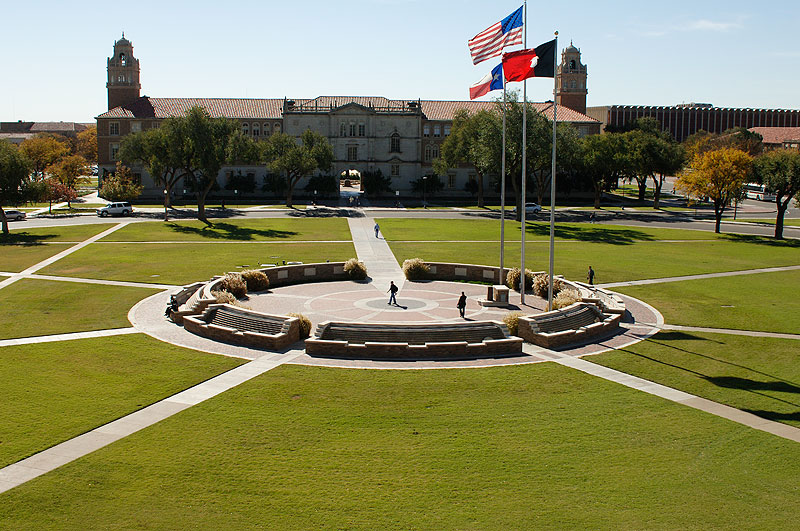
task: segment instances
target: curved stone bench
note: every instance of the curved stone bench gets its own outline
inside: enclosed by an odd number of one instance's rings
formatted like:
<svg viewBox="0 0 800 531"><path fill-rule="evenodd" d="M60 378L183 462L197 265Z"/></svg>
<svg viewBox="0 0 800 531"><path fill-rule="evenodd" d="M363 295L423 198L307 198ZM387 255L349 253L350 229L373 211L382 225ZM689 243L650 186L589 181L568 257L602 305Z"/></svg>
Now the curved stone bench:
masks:
<svg viewBox="0 0 800 531"><path fill-rule="evenodd" d="M522 338L510 337L504 323L494 321L436 324L398 324L335 322L328 321L318 325L315 337L306 340L306 351L308 355L324 357L375 359L472 358L514 355L522 352Z"/></svg>
<svg viewBox="0 0 800 531"><path fill-rule="evenodd" d="M202 315L183 317L183 325L186 330L201 336L220 341L251 347L275 350L285 348L299 340L300 327L299 318L265 314L251 310L226 304L212 304L205 309Z"/></svg>
<svg viewBox="0 0 800 531"><path fill-rule="evenodd" d="M547 348L559 347L567 344L585 342L588 338L606 334L618 328L621 318L621 314L605 314L594 303L577 302L565 308L531 316L520 317L518 327L518 335L529 342Z"/></svg>

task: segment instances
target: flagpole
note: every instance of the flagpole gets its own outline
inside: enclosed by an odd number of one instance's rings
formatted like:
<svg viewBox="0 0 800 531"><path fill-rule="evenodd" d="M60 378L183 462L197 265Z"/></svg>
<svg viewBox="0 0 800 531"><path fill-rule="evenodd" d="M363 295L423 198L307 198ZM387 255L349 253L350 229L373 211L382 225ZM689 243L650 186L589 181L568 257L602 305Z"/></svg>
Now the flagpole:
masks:
<svg viewBox="0 0 800 531"><path fill-rule="evenodd" d="M551 166L550 222L549 271L548 302L548 311L553 310L553 282L554 260L554 222L556 190L556 140L557 118L557 52L558 48L557 43L558 37L558 33L556 30L555 35L554 68L553 112L553 128Z"/></svg>
<svg viewBox="0 0 800 531"><path fill-rule="evenodd" d="M503 73L503 98L502 102L503 108L502 137L501 173L501 215L500 238L500 268L498 284L504 284L504 222L505 200L505 175L506 153L506 107L507 103L506 88L506 81Z"/></svg>
<svg viewBox="0 0 800 531"><path fill-rule="evenodd" d="M522 132L522 167L521 206L521 257L520 280L520 299L521 305L525 305L525 253L526 219L526 175L527 155L526 151L527 129L527 105L526 78L523 82L523 109ZM525 0L523 7L523 48L527 50L527 1Z"/></svg>

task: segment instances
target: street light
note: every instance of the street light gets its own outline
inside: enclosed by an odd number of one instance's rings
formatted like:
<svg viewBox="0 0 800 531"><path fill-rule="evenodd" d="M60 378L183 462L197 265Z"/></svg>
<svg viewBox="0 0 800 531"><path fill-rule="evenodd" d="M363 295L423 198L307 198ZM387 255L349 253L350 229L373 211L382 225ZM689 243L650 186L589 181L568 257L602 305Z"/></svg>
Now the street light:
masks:
<svg viewBox="0 0 800 531"><path fill-rule="evenodd" d="M423 208L427 208L426 197L426 189L427 175L426 175L424 176L423 177Z"/></svg>
<svg viewBox="0 0 800 531"><path fill-rule="evenodd" d="M168 200L168 189L165 188L163 191L164 195L164 220L168 222L168 208L167 204Z"/></svg>

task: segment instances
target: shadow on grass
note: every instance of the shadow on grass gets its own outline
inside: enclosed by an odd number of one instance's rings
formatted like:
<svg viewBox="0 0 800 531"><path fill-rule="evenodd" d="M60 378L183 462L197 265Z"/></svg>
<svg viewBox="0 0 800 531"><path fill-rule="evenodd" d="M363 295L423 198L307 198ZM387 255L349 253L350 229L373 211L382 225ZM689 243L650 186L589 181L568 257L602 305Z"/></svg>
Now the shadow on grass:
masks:
<svg viewBox="0 0 800 531"><path fill-rule="evenodd" d="M43 245L46 241L56 237L56 234L41 234L35 235L24 232L12 232L7 234L0 233L0 245Z"/></svg>
<svg viewBox="0 0 800 531"><path fill-rule="evenodd" d="M555 227L554 238L569 240L594 242L618 245L629 245L636 242L657 240L653 236L637 229L631 228L585 227L572 227L560 225ZM532 223L526 222L526 234L549 238L550 230L549 224L543 223Z"/></svg>
<svg viewBox="0 0 800 531"><path fill-rule="evenodd" d="M773 237L741 234L725 234L721 236L726 240L737 242L751 243L771 246L775 247L800 248L800 240L784 239L777 239Z"/></svg>
<svg viewBox="0 0 800 531"><path fill-rule="evenodd" d="M759 390L792 393L800 394L800 387L784 381L760 381L743 378L727 376L718 376L716 377L703 377L709 382L720 387L744 390Z"/></svg>
<svg viewBox="0 0 800 531"><path fill-rule="evenodd" d="M742 409L744 411L765 419L778 422L783 422L787 421L794 422L800 422L800 411L791 413L785 413L762 410Z"/></svg>
<svg viewBox="0 0 800 531"><path fill-rule="evenodd" d="M168 223L167 226L177 233L198 235L204 238L213 239L238 240L242 241L253 240L257 237L270 238L289 238L298 234L296 231L287 231L268 229L253 229L240 227L229 223L220 222L212 224L214 226L195 227Z"/></svg>

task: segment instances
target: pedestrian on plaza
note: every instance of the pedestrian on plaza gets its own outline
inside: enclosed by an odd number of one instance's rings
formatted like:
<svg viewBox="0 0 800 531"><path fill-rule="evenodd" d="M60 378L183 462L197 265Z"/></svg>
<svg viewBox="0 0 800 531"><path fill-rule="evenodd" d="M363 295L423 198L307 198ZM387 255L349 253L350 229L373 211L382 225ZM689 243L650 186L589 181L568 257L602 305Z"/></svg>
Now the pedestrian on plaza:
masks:
<svg viewBox="0 0 800 531"><path fill-rule="evenodd" d="M590 223L593 224L596 222L596 216L595 212L592 212L590 216Z"/></svg>
<svg viewBox="0 0 800 531"><path fill-rule="evenodd" d="M467 297L463 291L457 303L457 307L462 318L465 318L465 312L467 301Z"/></svg>
<svg viewBox="0 0 800 531"><path fill-rule="evenodd" d="M388 304L393 305L391 304L397 305L396 297L396 293L397 293L399 289L398 288L394 283L392 280L390 283L390 287L388 291L390 294L390 296Z"/></svg>
<svg viewBox="0 0 800 531"><path fill-rule="evenodd" d="M587 275L588 284L593 285L593 284L595 273L591 266L589 266L589 269Z"/></svg>
<svg viewBox="0 0 800 531"><path fill-rule="evenodd" d="M380 229L379 224L376 222L374 226L375 237L378 238Z"/></svg>

